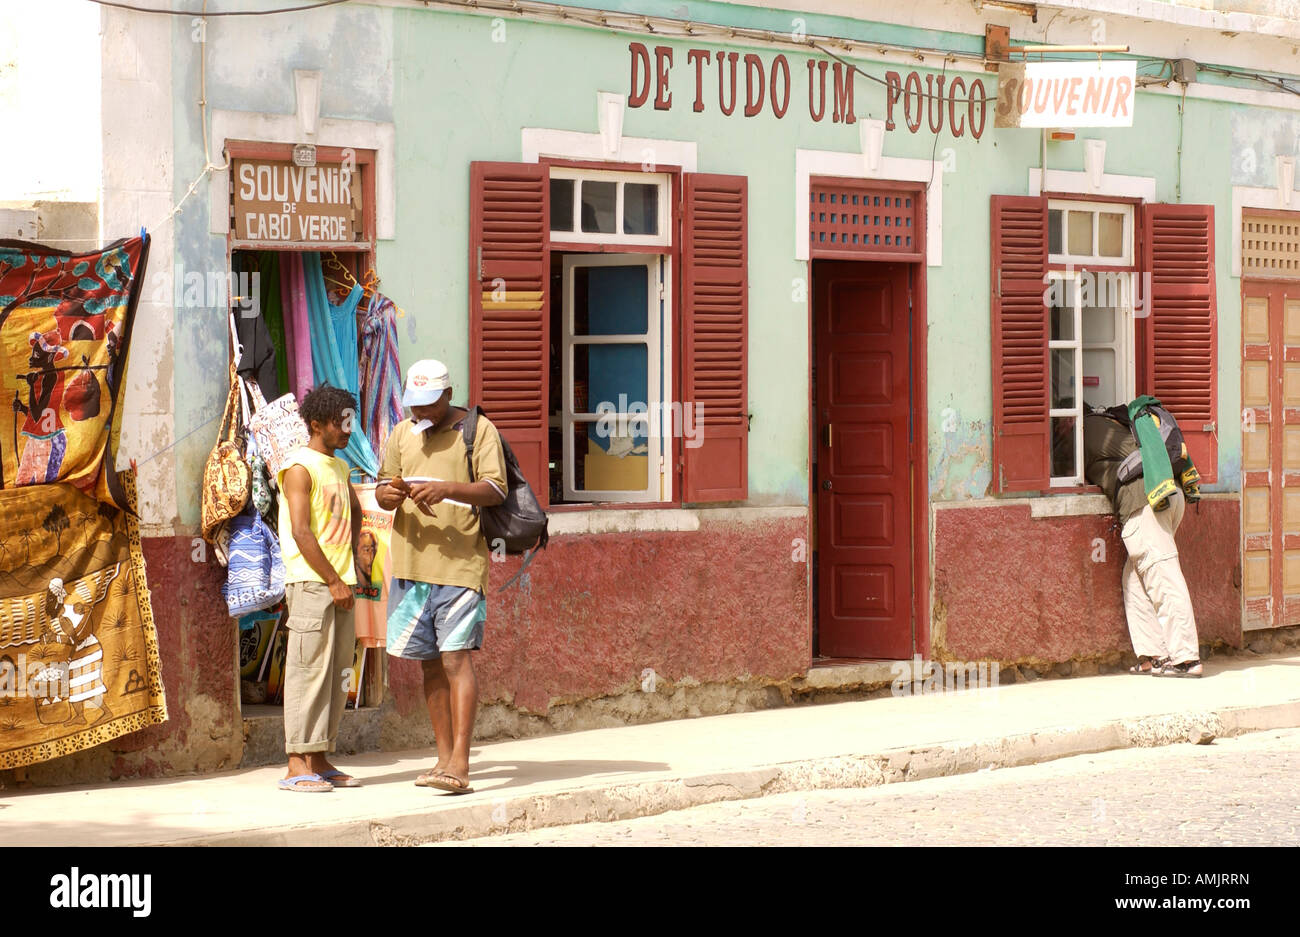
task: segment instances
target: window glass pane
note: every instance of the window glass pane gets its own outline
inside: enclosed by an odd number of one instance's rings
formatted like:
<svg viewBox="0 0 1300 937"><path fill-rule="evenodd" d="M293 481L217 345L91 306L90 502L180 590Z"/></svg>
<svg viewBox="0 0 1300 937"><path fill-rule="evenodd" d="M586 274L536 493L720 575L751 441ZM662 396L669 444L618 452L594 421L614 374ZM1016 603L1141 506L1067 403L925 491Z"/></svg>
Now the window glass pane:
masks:
<svg viewBox="0 0 1300 937"><path fill-rule="evenodd" d="M1051 301L1050 312L1050 341L1071 341L1075 339L1074 318L1074 297L1077 283L1072 279L1052 278L1049 296Z"/></svg>
<svg viewBox="0 0 1300 937"><path fill-rule="evenodd" d="M1121 257L1123 253L1123 240L1125 215L1121 213L1102 212L1099 216L1099 228L1098 235L1099 247L1098 252L1100 256L1111 257Z"/></svg>
<svg viewBox="0 0 1300 937"><path fill-rule="evenodd" d="M573 195L574 179L554 179L550 179L550 229L554 231L573 231Z"/></svg>
<svg viewBox="0 0 1300 937"><path fill-rule="evenodd" d="M1048 217L1049 254L1062 254L1062 211L1058 209L1049 209Z"/></svg>
<svg viewBox="0 0 1300 937"><path fill-rule="evenodd" d="M624 187L624 200L623 233L637 235L658 235L658 199L659 187L653 184L627 183Z"/></svg>
<svg viewBox="0 0 1300 937"><path fill-rule="evenodd" d="M1075 406L1075 396L1074 349L1055 349L1050 352L1051 360L1051 398L1050 407L1054 409L1067 409Z"/></svg>
<svg viewBox="0 0 1300 937"><path fill-rule="evenodd" d="M1108 348L1083 350L1083 398L1086 405L1092 407L1109 407L1126 401L1120 399L1117 380L1115 350Z"/></svg>
<svg viewBox="0 0 1300 937"><path fill-rule="evenodd" d="M1074 477L1076 472L1076 441L1074 428L1076 417L1070 416L1051 418L1052 430L1051 476L1056 477Z"/></svg>
<svg viewBox="0 0 1300 937"><path fill-rule="evenodd" d="M594 233L615 233L616 192L617 184L613 182L600 182L584 180L581 185L581 228L583 232Z"/></svg>
<svg viewBox="0 0 1300 937"><path fill-rule="evenodd" d="M649 270L643 263L639 265L574 267L574 335L646 334L648 330Z"/></svg>
<svg viewBox="0 0 1300 937"><path fill-rule="evenodd" d="M646 412L648 408L648 349L644 343L629 344L575 344L573 348L573 369L575 389L575 412ZM580 410L576 407L579 382L584 382L587 388L586 411ZM644 427L640 431L644 443Z"/></svg>
<svg viewBox="0 0 1300 937"><path fill-rule="evenodd" d="M1088 256L1093 254L1092 228L1093 220L1093 213L1088 211L1078 211L1070 210L1068 214L1068 254L1073 255L1079 255Z"/></svg>
<svg viewBox="0 0 1300 937"><path fill-rule="evenodd" d="M649 459L645 435L646 425L639 420L630 420L612 416L597 422L579 422L574 424L575 488L589 491L643 491L649 486Z"/></svg>
<svg viewBox="0 0 1300 937"><path fill-rule="evenodd" d="M1116 324L1117 310L1112 307L1084 307L1082 311L1082 321L1083 341L1087 344L1105 344L1114 343L1116 336Z"/></svg>

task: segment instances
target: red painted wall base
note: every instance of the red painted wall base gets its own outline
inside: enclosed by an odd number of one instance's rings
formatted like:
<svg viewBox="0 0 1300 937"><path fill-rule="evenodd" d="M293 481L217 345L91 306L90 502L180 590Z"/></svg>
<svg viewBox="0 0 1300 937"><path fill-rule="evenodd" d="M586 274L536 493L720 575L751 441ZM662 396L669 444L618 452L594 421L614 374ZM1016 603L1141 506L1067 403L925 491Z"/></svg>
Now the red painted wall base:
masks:
<svg viewBox="0 0 1300 937"><path fill-rule="evenodd" d="M1109 515L1032 518L1029 506L1024 503L963 508L945 507L934 510L934 643L936 655L945 659L1061 662L1131 649L1123 608L1120 579L1127 554ZM1239 502L1234 499L1207 499L1189 507L1177 536L1183 573L1188 582L1201 642L1240 646L1241 628L1239 557Z"/></svg>

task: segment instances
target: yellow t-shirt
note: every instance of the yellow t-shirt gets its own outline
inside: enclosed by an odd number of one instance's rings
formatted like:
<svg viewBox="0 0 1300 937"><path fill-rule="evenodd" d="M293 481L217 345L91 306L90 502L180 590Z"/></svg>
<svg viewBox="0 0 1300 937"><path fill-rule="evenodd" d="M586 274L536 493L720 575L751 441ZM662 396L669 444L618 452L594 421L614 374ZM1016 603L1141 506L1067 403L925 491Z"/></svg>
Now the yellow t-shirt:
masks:
<svg viewBox="0 0 1300 937"><path fill-rule="evenodd" d="M480 534L478 515L468 507L444 502L431 506L435 516L426 515L408 498L395 510L390 551L393 577L472 589L487 594L490 549ZM378 478L432 478L461 483L471 482L461 430L458 423L435 432L432 428L416 434L408 418L394 427L387 442ZM475 437L474 454L475 481L489 481L506 492L506 471L499 433L487 418L479 416Z"/></svg>
<svg viewBox="0 0 1300 937"><path fill-rule="evenodd" d="M305 466L311 478L310 507L310 527L328 561L346 584L354 585L356 581L351 538L352 519L348 469L346 463L334 456L323 454L304 445L291 454L277 475L277 483L283 492L284 473L295 464ZM305 560L293 536L288 500L282 493L280 497L278 525L287 583L310 581L323 582L322 578Z"/></svg>

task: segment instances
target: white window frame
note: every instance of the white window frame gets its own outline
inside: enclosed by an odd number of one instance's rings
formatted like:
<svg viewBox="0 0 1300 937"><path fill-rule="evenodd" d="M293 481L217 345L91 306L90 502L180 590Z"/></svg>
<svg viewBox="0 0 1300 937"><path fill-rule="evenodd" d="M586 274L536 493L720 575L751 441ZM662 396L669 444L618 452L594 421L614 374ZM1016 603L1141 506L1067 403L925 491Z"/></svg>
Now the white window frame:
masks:
<svg viewBox="0 0 1300 937"><path fill-rule="evenodd" d="M552 242L582 244L623 245L665 247L671 244L670 174L576 169L562 167L550 167L549 180L573 180L573 214L574 230L549 229ZM616 182L615 233L581 232L581 185L582 181ZM624 215L624 186L628 183L658 186L658 235L622 234Z"/></svg>
<svg viewBox="0 0 1300 937"><path fill-rule="evenodd" d="M562 261L562 389L561 412L563 500L585 502L660 502L672 499L672 475L667 469L665 453L671 452L672 420L663 420L660 415L672 412L670 388L672 371L671 332L670 257L660 254L617 253L613 254L566 254ZM593 490L576 488L574 423L597 421L602 415L594 410L574 411L574 350L577 345L642 343L647 344L647 379L648 413L629 416L623 426L645 423L647 434L647 486L640 490ZM579 267L628 266L645 266L648 276L647 333L640 334L574 336L574 269ZM589 389L588 408L599 402L591 401Z"/></svg>
<svg viewBox="0 0 1300 937"><path fill-rule="evenodd" d="M1049 263L1066 265L1068 270L1049 270L1049 290L1053 280L1073 280L1073 339L1052 341L1049 332L1048 363L1049 445L1053 440L1052 419L1073 416L1075 420L1075 472L1068 476L1048 476L1052 488L1069 488L1085 485L1083 425L1084 407L1084 379L1083 354L1085 350L1111 348L1116 354L1118 391L1125 402L1135 395L1136 353L1133 306L1136 284L1133 272L1111 270L1134 265L1134 208L1131 204L1051 199L1048 204L1048 211L1062 210L1062 246L1068 248L1068 220L1064 212L1081 210L1093 213L1093 253L1089 255L1062 253L1049 254ZM1104 283L1107 290L1115 283L1123 294L1107 304L1118 309L1115 339L1110 343L1085 343L1083 329L1083 275L1096 272L1107 278L1093 284L1093 299L1110 297L1098 297L1098 287ZM1054 408L1050 406L1054 380L1052 351L1072 349L1075 381L1074 408ZM1125 215L1122 254L1118 257L1104 257L1097 254L1100 213L1121 213Z"/></svg>
<svg viewBox="0 0 1300 937"><path fill-rule="evenodd" d="M1048 204L1049 244L1051 211L1062 210L1061 243L1064 250L1059 253L1049 254L1049 262L1054 263L1093 266L1130 266L1134 264L1134 206L1127 203L1113 203L1050 199ZM1087 255L1073 254L1068 252L1068 211L1092 212L1092 238L1093 252ZM1103 213L1124 214L1123 248L1119 257L1099 255L1099 216Z"/></svg>

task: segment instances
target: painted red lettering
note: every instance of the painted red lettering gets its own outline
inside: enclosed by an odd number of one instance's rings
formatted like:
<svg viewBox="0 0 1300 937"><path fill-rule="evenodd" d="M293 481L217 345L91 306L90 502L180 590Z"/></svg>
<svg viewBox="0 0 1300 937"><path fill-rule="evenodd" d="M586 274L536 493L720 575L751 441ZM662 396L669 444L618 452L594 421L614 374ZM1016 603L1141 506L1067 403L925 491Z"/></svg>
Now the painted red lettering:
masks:
<svg viewBox="0 0 1300 937"><path fill-rule="evenodd" d="M1079 88L1082 85L1083 79L1077 77L1070 79L1069 88L1069 93L1067 103L1067 112L1072 115L1078 115L1078 104L1080 96Z"/></svg>
<svg viewBox="0 0 1300 937"><path fill-rule="evenodd" d="M790 91L790 74L788 62L784 55L777 55L771 66L769 97L774 115L779 119L783 117L788 108ZM782 75L783 89L779 97L777 81L778 72Z"/></svg>
<svg viewBox="0 0 1300 937"><path fill-rule="evenodd" d="M968 100L968 120L972 137L977 140L981 137L985 127L987 103L986 91L982 79L976 78L972 83ZM976 88L979 92L978 103L978 130L976 123Z"/></svg>
<svg viewBox="0 0 1300 937"><path fill-rule="evenodd" d="M909 73L905 82L903 102L905 119L910 132L915 133L919 130L922 120L922 114L923 102L920 77L918 73L914 71ZM915 100L915 122L913 118L913 100Z"/></svg>
<svg viewBox="0 0 1300 937"><path fill-rule="evenodd" d="M823 118L825 109L825 75L828 64L825 60L818 61L810 59L807 64L809 72L809 111L811 119L815 122L819 122ZM817 90L819 103L814 110L814 89ZM814 82L814 74L816 70L818 80Z"/></svg>
<svg viewBox="0 0 1300 937"><path fill-rule="evenodd" d="M629 44L629 50L631 54L631 86L628 101L628 106L634 108L642 107L648 99L650 83L650 68L648 51L644 44L634 42ZM643 75L644 79L638 89L638 75Z"/></svg>
<svg viewBox="0 0 1300 937"><path fill-rule="evenodd" d="M691 48L687 54L688 62L695 62L696 93L693 108L693 112L702 112L704 108L702 97L702 66L711 60L711 51Z"/></svg>
<svg viewBox="0 0 1300 937"><path fill-rule="evenodd" d="M670 110L672 96L668 89L669 69L672 65L673 51L671 47L655 47L657 83L656 95L653 107L658 110Z"/></svg>
<svg viewBox="0 0 1300 937"><path fill-rule="evenodd" d="M933 85L935 78L931 75L926 76L928 126L931 133L938 134L942 129L944 121L944 114L942 101L945 78L941 76L938 78L937 93L934 89ZM934 115L938 113L938 121L937 126L934 120Z"/></svg>
<svg viewBox="0 0 1300 937"><path fill-rule="evenodd" d="M725 53L720 51L717 56L719 83L719 106L723 114L728 116L733 113L736 103L736 67L739 56L737 52ZM730 93L729 98L724 98L724 72L723 68L724 58L730 63Z"/></svg>
<svg viewBox="0 0 1300 937"><path fill-rule="evenodd" d="M834 66L833 72L834 88L834 103L833 122L843 122L847 124L852 124L856 122L853 104L854 76L855 69L851 66L843 66L837 62Z"/></svg>
<svg viewBox="0 0 1300 937"><path fill-rule="evenodd" d="M964 79L956 75L949 86L948 101L948 117L950 130L954 139L963 136L965 128L965 116L961 117L960 126L955 110L955 104L958 99L958 86L961 86L961 96L965 97L966 89Z"/></svg>
<svg viewBox="0 0 1300 937"><path fill-rule="evenodd" d="M743 112L746 117L756 116L762 109L765 87L765 78L761 59L755 54L746 54L744 58L746 79L746 104ZM755 88L757 92L757 99L754 98ZM753 78L756 71L757 79Z"/></svg>
<svg viewBox="0 0 1300 937"><path fill-rule="evenodd" d="M886 93L887 117L885 126L886 130L893 130L896 126L893 116L893 109L895 104L899 99L902 93L902 86L901 77L898 72L890 71L886 73Z"/></svg>

